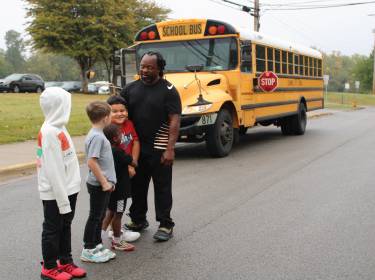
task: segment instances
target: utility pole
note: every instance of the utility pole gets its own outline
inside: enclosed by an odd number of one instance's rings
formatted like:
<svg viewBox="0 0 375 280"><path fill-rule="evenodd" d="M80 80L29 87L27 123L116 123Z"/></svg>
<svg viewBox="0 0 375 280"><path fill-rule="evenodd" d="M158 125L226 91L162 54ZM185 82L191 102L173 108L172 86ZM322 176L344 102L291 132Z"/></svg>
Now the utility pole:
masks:
<svg viewBox="0 0 375 280"><path fill-rule="evenodd" d="M375 94L375 40L374 42L374 66L373 81L373 94ZM371 14L367 16L371 16L374 17L375 15L375 14ZM374 33L374 34L375 35L375 30L375 29L372 29L372 33ZM375 37L375 36L374 36L374 39Z"/></svg>
<svg viewBox="0 0 375 280"><path fill-rule="evenodd" d="M254 31L260 32L259 31L260 25L259 20L260 22L259 12L260 8L259 10L259 0L255 0L254 3Z"/></svg>

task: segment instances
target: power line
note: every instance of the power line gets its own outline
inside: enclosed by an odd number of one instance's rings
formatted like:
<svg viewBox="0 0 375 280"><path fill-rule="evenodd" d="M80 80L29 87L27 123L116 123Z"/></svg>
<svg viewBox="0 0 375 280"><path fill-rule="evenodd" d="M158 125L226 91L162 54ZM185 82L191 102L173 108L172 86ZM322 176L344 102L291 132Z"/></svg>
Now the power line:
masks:
<svg viewBox="0 0 375 280"><path fill-rule="evenodd" d="M370 2L351 3L345 4L328 5L322 6L294 6L297 8L290 8L272 9L264 9L267 10L299 10L314 9L333 8L338 7L351 6L367 4L375 3L375 1L372 1ZM285 6L282 4L278 5L269 5L272 6ZM265 5L264 3L263 5Z"/></svg>

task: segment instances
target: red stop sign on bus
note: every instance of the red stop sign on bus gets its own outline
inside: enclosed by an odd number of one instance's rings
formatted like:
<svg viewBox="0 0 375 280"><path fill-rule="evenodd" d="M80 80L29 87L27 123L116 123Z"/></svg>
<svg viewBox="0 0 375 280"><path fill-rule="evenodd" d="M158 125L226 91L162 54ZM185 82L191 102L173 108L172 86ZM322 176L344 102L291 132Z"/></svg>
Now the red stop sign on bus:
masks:
<svg viewBox="0 0 375 280"><path fill-rule="evenodd" d="M258 81L258 85L263 91L267 92L271 92L275 90L278 85L278 78L273 72L267 71L269 72L264 72L259 76Z"/></svg>

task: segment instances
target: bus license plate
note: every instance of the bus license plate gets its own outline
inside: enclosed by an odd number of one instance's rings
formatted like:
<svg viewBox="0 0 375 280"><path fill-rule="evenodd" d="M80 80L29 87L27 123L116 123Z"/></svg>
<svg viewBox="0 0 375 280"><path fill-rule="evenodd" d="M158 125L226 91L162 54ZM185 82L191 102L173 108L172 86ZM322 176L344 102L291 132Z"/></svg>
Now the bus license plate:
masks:
<svg viewBox="0 0 375 280"><path fill-rule="evenodd" d="M197 126L211 125L215 123L217 117L217 113L213 113L215 114L206 115L202 116L198 122Z"/></svg>

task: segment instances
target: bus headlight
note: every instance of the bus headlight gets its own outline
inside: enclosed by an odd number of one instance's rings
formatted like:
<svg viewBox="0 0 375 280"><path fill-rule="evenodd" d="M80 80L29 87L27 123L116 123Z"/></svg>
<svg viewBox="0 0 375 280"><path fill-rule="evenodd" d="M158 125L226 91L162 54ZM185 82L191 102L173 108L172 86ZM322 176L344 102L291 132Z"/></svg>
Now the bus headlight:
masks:
<svg viewBox="0 0 375 280"><path fill-rule="evenodd" d="M212 106L212 104L204 104L206 105L192 106L186 106L182 112L182 114L193 114L203 112L210 109Z"/></svg>

